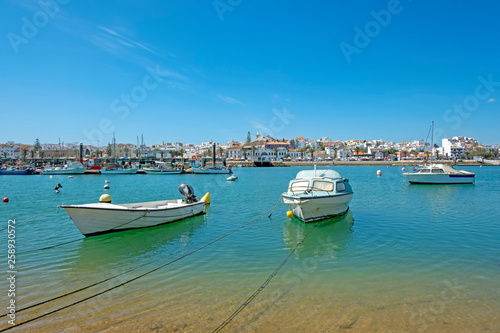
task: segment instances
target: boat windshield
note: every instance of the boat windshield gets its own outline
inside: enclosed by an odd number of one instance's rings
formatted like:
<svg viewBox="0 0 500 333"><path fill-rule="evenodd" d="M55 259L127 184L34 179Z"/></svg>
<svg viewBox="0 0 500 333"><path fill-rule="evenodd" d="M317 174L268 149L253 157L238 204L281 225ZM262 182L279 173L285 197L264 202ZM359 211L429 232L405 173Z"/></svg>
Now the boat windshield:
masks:
<svg viewBox="0 0 500 333"><path fill-rule="evenodd" d="M309 181L298 181L291 184L290 189L291 192L306 192L309 188Z"/></svg>
<svg viewBox="0 0 500 333"><path fill-rule="evenodd" d="M333 191L334 187L334 183L333 182L321 181L314 181L313 184L313 191L326 191L330 192Z"/></svg>

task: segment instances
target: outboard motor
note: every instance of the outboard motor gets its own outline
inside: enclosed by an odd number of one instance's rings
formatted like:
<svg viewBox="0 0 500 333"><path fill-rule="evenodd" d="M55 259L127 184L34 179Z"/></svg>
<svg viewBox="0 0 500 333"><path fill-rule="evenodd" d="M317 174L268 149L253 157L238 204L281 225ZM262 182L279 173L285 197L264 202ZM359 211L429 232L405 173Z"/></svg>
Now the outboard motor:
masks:
<svg viewBox="0 0 500 333"><path fill-rule="evenodd" d="M194 191L192 187L188 184L186 183L182 183L179 187L179 191L183 196L185 199L186 203L193 203L198 202L198 200L196 196L194 195Z"/></svg>

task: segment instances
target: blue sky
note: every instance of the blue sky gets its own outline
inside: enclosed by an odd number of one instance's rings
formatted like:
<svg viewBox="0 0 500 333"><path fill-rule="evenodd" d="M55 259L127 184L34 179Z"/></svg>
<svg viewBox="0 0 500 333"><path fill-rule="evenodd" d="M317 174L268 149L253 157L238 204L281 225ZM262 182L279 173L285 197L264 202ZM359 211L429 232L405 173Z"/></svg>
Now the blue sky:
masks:
<svg viewBox="0 0 500 333"><path fill-rule="evenodd" d="M207 141L245 140L247 132L269 134L280 139L301 136L312 139L327 136L334 140L373 139L400 141L426 138L431 121L435 121L437 138L460 135L476 137L481 143L499 144L500 52L498 15L500 3L493 1L470 2L396 1L264 1L260 0L160 1L91 1L59 0L25 1L5 0L0 3L1 21L0 67L1 79L0 115L2 119L0 142L11 140L24 143L60 141L108 144L114 131L118 142L134 143L142 134L146 144L177 141L196 144Z"/></svg>

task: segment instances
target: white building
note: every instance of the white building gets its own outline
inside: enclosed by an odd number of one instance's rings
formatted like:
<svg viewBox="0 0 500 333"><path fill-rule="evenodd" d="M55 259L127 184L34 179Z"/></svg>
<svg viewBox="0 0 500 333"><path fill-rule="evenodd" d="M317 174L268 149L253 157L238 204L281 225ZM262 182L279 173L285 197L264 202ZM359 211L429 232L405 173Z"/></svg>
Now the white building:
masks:
<svg viewBox="0 0 500 333"><path fill-rule="evenodd" d="M466 140L462 141L461 139L468 139L467 142L471 139L475 141L475 140L471 138L459 137L454 137L450 139L446 138L442 139L442 152L445 157L452 158L456 158L460 157L464 155L466 150L467 150L466 145Z"/></svg>

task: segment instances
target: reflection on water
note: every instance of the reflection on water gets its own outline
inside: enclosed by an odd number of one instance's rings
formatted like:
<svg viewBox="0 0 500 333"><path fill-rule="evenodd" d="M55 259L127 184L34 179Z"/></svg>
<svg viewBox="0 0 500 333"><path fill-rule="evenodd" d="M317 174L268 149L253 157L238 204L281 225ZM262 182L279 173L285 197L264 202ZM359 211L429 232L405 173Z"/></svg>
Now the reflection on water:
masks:
<svg viewBox="0 0 500 333"><path fill-rule="evenodd" d="M351 209L346 214L317 222L305 223L295 218L284 224L283 229L283 242L286 248L292 249L298 243L303 240L307 233L318 223L315 229L297 249L295 253L298 259L314 257L321 261L320 257L327 256L334 257L341 254L349 242L353 230L354 220Z"/></svg>
<svg viewBox="0 0 500 333"><path fill-rule="evenodd" d="M500 214L500 173L498 168L468 168L476 174L476 185L418 186L405 184L400 167L383 169L383 176L376 177L377 167L333 167L351 182L355 192L348 214L320 222L266 287L226 328L226 332L333 332L347 330L351 332L498 331L500 327L498 294ZM179 197L177 187L182 182L191 183L199 196L210 190L213 202L205 215L158 227L126 231L83 239L65 213L44 215L20 225L16 234L19 245L19 279L17 299L20 308L60 295L116 275L105 283L33 310L19 312L19 322L62 307L111 288L115 289L13 330L20 332L89 331L119 332L130 331L200 332L211 331L227 318L264 283L315 224L285 218L285 206L278 206L271 219L265 216L224 238L161 269L154 269L204 246L250 221L273 207L286 186L301 168L240 168L238 172L239 182L228 183L225 177L186 175L176 177L114 176L109 190L115 202L137 202ZM25 219L62 203L94 203L102 193L103 177L81 175L72 179L39 177L2 178L2 189L12 200L0 208L3 218ZM72 240L78 241L60 247L39 251L33 250ZM54 182L61 182L64 190L58 195L53 195ZM0 290L7 290L6 279L1 279ZM8 325L2 320L0 330ZM151 271L139 279L126 282Z"/></svg>

